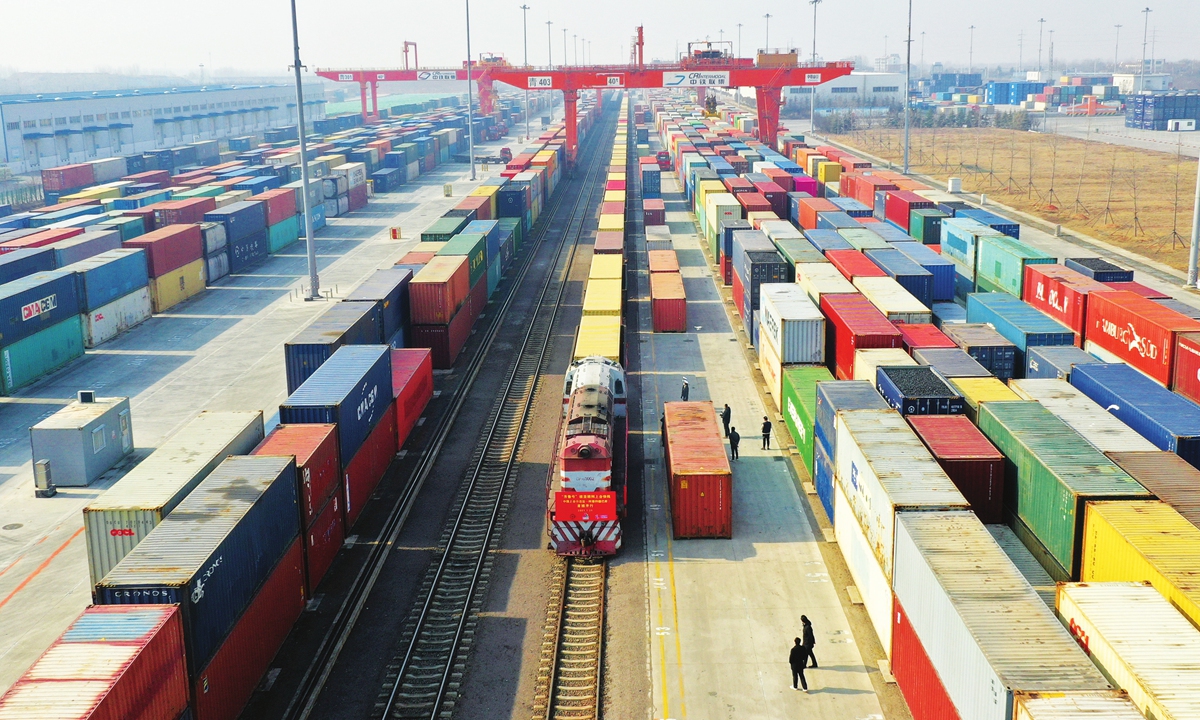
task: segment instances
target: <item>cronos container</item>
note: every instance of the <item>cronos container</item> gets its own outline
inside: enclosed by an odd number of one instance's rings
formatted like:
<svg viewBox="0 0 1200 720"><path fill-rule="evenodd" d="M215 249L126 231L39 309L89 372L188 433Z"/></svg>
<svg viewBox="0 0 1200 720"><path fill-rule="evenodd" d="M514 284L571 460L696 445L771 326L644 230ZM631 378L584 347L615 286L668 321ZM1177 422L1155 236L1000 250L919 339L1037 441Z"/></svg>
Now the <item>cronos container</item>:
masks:
<svg viewBox="0 0 1200 720"><path fill-rule="evenodd" d="M1021 399L1039 402L1101 452L1156 451L1156 447L1066 381L1055 379L1010 380L1009 386Z"/></svg>
<svg viewBox="0 0 1200 720"><path fill-rule="evenodd" d="M155 602L181 605L189 669L203 668L281 558L298 537L299 529L294 459L288 457L228 457L178 505L177 513L169 516L96 585L97 604L117 605Z"/></svg>
<svg viewBox="0 0 1200 720"><path fill-rule="evenodd" d="M320 512L337 488L341 473L337 441L337 427L332 424L298 424L294 425L278 425L250 454L257 456L293 456L296 462L299 505L303 530L311 527Z"/></svg>
<svg viewBox="0 0 1200 720"><path fill-rule="evenodd" d="M1071 346L1046 346L1029 348L1026 354L1025 377L1031 379L1057 379L1068 380L1074 367L1081 364L1094 364L1102 362L1094 356L1077 347Z"/></svg>
<svg viewBox="0 0 1200 720"><path fill-rule="evenodd" d="M1164 386L1169 386L1172 381L1177 338L1180 333L1200 331L1200 322L1131 292L1119 291L1103 292L1090 292L1087 313L1087 340L1108 353L1140 370Z"/></svg>
<svg viewBox="0 0 1200 720"><path fill-rule="evenodd" d="M903 342L899 332L868 299L859 294L839 294L835 295L824 295L821 299L821 310L828 320L826 332L826 359L839 379L849 379L853 375L855 350L862 348L899 348Z"/></svg>
<svg viewBox="0 0 1200 720"><path fill-rule="evenodd" d="M249 454L264 437L262 412L202 412L82 510L92 585L96 584L155 528L206 477L228 456Z"/></svg>
<svg viewBox="0 0 1200 720"><path fill-rule="evenodd" d="M829 381L833 381L833 377L824 366L794 366L782 368L781 413L785 424L803 460L811 478L814 474L814 428L817 404L817 383Z"/></svg>
<svg viewBox="0 0 1200 720"><path fill-rule="evenodd" d="M180 609L174 605L91 606L85 610L0 699L0 720L30 720L34 718L150 720L178 717L188 709L188 677L184 659L184 637Z"/></svg>
<svg viewBox="0 0 1200 720"><path fill-rule="evenodd" d="M895 279L888 277L855 277L852 281L855 286L891 323L931 323L932 317L929 307L910 293Z"/></svg>
<svg viewBox="0 0 1200 720"><path fill-rule="evenodd" d="M677 272L651 273L650 280L650 290L654 332L687 332L687 303L682 276ZM591 295L591 284L599 282L621 282L615 281L592 280L589 284L589 295Z"/></svg>
<svg viewBox="0 0 1200 720"><path fill-rule="evenodd" d="M912 641L917 640L959 717L977 720L1011 720L1018 695L1034 692L1110 691L1110 685L1021 575L973 513L956 512L900 513L896 531L894 593L913 632L896 634L892 657L914 653ZM897 675L906 698L910 696L915 678Z"/></svg>
<svg viewBox="0 0 1200 720"><path fill-rule="evenodd" d="M766 284L761 287L761 304L759 316L760 330L777 351L783 364L817 364L825 362L825 318L802 288L794 284Z"/></svg>
<svg viewBox="0 0 1200 720"><path fill-rule="evenodd" d="M1016 516L1014 529L1055 580L1079 579L1085 506L1088 502L1111 499L1136 500L1151 497L1144 488L1042 405L1035 402L990 402L982 405L978 417L978 427L1008 459L1005 484L1006 506Z"/></svg>
<svg viewBox="0 0 1200 720"><path fill-rule="evenodd" d="M673 536L677 539L688 538L732 538L732 475L721 433L712 404L708 402L667 402L664 407L666 430L666 460L669 473Z"/></svg>
<svg viewBox="0 0 1200 720"><path fill-rule="evenodd" d="M381 345L342 346L280 406L280 423L333 423L338 425L339 450L342 467L347 467L369 434L385 415L393 398L391 380L390 347Z"/></svg>
<svg viewBox="0 0 1200 720"><path fill-rule="evenodd" d="M1160 449L1175 453L1194 466L1200 467L1200 406L1178 394L1169 392L1126 364L1101 364L1076 366L1071 376L1070 383Z"/></svg>

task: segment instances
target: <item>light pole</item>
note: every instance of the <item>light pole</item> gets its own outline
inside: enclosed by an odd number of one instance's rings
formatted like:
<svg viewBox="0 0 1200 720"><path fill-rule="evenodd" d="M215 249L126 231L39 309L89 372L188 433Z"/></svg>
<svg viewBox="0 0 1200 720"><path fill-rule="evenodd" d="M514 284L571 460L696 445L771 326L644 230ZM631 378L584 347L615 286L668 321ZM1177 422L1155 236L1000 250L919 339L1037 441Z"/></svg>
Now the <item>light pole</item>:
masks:
<svg viewBox="0 0 1200 720"><path fill-rule="evenodd" d="M769 12L763 16L766 20L765 41L765 45L764 50L769 51L769 21L772 16Z"/></svg>
<svg viewBox="0 0 1200 720"><path fill-rule="evenodd" d="M969 27L970 34L969 49L969 69L968 74L973 74L973 34L976 27L973 25Z"/></svg>
<svg viewBox="0 0 1200 720"><path fill-rule="evenodd" d="M578 57L578 34L572 34L572 43L574 54L574 65L579 66Z"/></svg>
<svg viewBox="0 0 1200 720"><path fill-rule="evenodd" d="M548 61L547 66L553 68L552 57L552 40L551 29L552 21L547 21L548 39Z"/></svg>
<svg viewBox="0 0 1200 720"><path fill-rule="evenodd" d="M1038 71L1039 75L1038 82L1042 81L1041 75L1042 69L1042 42L1044 26L1045 21L1043 17L1038 20L1039 26L1038 60Z"/></svg>
<svg viewBox="0 0 1200 720"><path fill-rule="evenodd" d="M927 32L923 31L921 33L921 42L920 61L920 65L922 74L923 74L924 62L925 36Z"/></svg>
<svg viewBox="0 0 1200 720"><path fill-rule="evenodd" d="M1113 69L1116 74L1119 70L1119 35L1121 27L1124 27L1120 24L1116 24L1114 27L1116 28L1116 35L1114 53L1114 64Z"/></svg>
<svg viewBox="0 0 1200 720"><path fill-rule="evenodd" d="M809 0L813 7L813 31L812 54L812 61L815 65L817 61L816 40L817 42L817 7L822 0ZM817 88L819 87L819 83L810 87L810 133L815 133L815 113Z"/></svg>
<svg viewBox="0 0 1200 720"><path fill-rule="evenodd" d="M742 57L741 33L742 23L737 23L737 27L738 29L737 33L738 43L738 58Z"/></svg>
<svg viewBox="0 0 1200 720"><path fill-rule="evenodd" d="M1139 87L1135 89L1135 94L1145 91L1145 77L1146 55L1147 45L1148 23L1149 14L1153 11L1147 6L1142 12L1145 18L1143 44L1143 48L1142 63L1140 71L1141 82Z"/></svg>
<svg viewBox="0 0 1200 720"><path fill-rule="evenodd" d="M563 61L562 66L565 67L567 66L566 60L568 59L567 48L567 39L568 29L563 27Z"/></svg>
<svg viewBox="0 0 1200 720"><path fill-rule="evenodd" d="M529 6L523 4L520 8L523 12L523 36L524 56L523 63L526 68L529 68L528 53L528 38L527 13ZM527 141L530 135L529 128L530 123L529 114L529 92L528 87L525 90L525 100L526 134L524 140Z"/></svg>
<svg viewBox="0 0 1200 720"><path fill-rule="evenodd" d="M472 58L470 44L470 25L469 0L465 0L466 30L467 72L468 127L470 168L470 178L473 182L476 178L474 154L474 137L473 112L474 96L472 92Z"/></svg>
<svg viewBox="0 0 1200 720"><path fill-rule="evenodd" d="M1193 219L1189 255L1189 265L1187 287L1197 288L1198 262L1200 255L1200 163L1198 163L1196 190L1194 202Z"/></svg>
<svg viewBox="0 0 1200 720"><path fill-rule="evenodd" d="M905 133L904 142L903 172L906 176L909 172L910 112L911 70L912 14L912 0L908 0L908 25L906 45L906 61L905 84L903 96L904 102L904 129Z"/></svg>
<svg viewBox="0 0 1200 720"><path fill-rule="evenodd" d="M310 183L305 132L304 109L300 54L298 38L298 26L295 0L290 0L294 50L293 67L295 74L297 106L297 126L299 142L299 151L303 190L301 194L303 211L310 286L309 294L306 300L315 300L319 298L319 278L316 259L315 241L309 202L309 191Z"/></svg>

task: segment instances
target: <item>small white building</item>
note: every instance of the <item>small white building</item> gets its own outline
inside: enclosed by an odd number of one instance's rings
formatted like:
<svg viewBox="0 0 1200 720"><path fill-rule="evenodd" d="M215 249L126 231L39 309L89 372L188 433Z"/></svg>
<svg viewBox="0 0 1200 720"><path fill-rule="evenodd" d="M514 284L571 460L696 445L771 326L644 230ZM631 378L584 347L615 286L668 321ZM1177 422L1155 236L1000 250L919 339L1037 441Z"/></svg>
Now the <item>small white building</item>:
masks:
<svg viewBox="0 0 1200 720"><path fill-rule="evenodd" d="M905 82L904 72L861 72L855 71L849 75L837 78L818 86L816 99L818 107L861 107L880 106L903 103ZM801 104L807 106L810 102L810 87L789 87L784 89L784 103L789 104Z"/></svg>
<svg viewBox="0 0 1200 720"><path fill-rule="evenodd" d="M1142 75L1135 73L1119 73L1113 75L1113 84L1118 86L1120 94L1125 95L1135 94L1144 90L1153 91L1165 91L1169 89L1171 78L1171 74L1161 73L1149 73Z"/></svg>

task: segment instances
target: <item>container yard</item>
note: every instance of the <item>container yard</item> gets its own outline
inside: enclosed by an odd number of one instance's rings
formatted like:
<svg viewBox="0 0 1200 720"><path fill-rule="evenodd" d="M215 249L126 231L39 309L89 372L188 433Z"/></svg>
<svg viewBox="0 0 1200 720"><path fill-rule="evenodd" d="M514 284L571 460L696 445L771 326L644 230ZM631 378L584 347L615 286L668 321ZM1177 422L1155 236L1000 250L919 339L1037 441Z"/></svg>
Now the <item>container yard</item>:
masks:
<svg viewBox="0 0 1200 720"><path fill-rule="evenodd" d="M1097 208L1102 175L1163 166L1144 133L1187 132L1195 97L1152 72L1084 72L949 72L877 59L875 72L753 39L747 55L730 27L666 50L682 27L638 26L622 57L589 59L589 42L553 41L572 10L552 10L548 64L526 61L495 8L474 9L477 58L451 60L461 17L418 37L374 68L368 47L335 43L298 7L292 75L255 83L78 92L0 96L6 131L0 191L0 638L0 718L261 719L747 717L1030 720L1190 718L1197 714L1200 599L1191 579L1200 568L1200 298L1175 269L1183 236L1155 244L1120 229L1111 185L1105 223L1080 222L1079 207ZM910 164L896 165L900 136L864 111L853 126L835 123L854 93L915 111ZM1117 122L1131 134L1108 140L1060 137L1049 116ZM987 118L1040 112L1036 130L923 125L929 117ZM1133 182L1134 225L1162 221L1162 190ZM831 58L855 55L813 30ZM1073 144L1109 146L1085 164ZM783 32L812 30L798 14Z"/></svg>

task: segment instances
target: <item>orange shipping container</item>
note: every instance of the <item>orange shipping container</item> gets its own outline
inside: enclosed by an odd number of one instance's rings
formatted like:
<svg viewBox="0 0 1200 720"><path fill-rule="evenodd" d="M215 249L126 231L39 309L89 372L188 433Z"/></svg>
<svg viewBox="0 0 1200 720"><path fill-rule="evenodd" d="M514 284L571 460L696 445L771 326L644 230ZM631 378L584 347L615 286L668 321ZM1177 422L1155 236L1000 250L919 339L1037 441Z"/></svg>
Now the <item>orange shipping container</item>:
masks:
<svg viewBox="0 0 1200 720"><path fill-rule="evenodd" d="M436 256L410 280L410 316L412 324L447 325L470 292L468 260L466 256Z"/></svg>
<svg viewBox="0 0 1200 720"><path fill-rule="evenodd" d="M664 407L666 434L666 456L668 468L673 532L674 538L732 537L732 473L712 402L667 402Z"/></svg>
<svg viewBox="0 0 1200 720"><path fill-rule="evenodd" d="M648 258L648 265L651 273L661 273L665 272L680 273L680 268L675 250L651 250L647 252Z"/></svg>
<svg viewBox="0 0 1200 720"><path fill-rule="evenodd" d="M798 202L800 228L812 230L817 228L818 218L818 212L837 212L841 209L828 200L821 198L801 198Z"/></svg>

